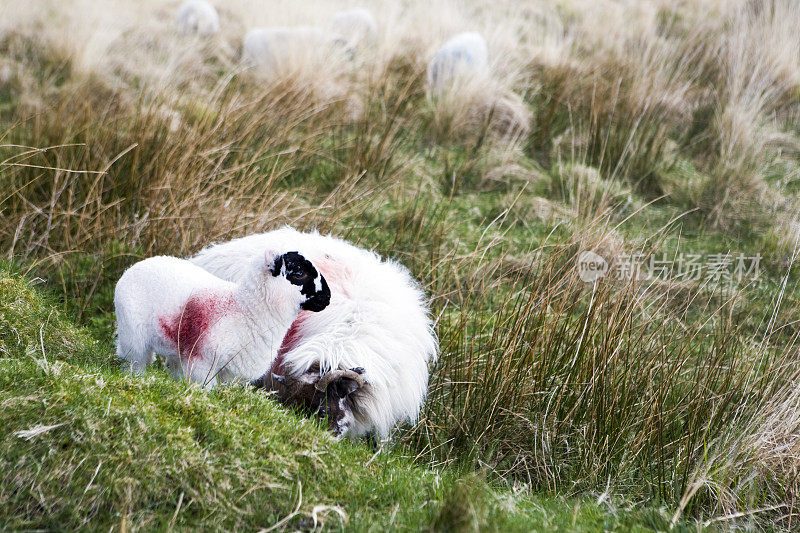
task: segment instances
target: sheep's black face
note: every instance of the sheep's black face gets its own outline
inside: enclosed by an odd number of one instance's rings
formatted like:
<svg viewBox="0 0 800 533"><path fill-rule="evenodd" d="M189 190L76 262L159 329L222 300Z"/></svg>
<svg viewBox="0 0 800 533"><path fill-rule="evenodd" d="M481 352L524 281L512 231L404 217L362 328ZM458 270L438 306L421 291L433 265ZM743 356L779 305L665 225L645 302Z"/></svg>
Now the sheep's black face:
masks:
<svg viewBox="0 0 800 533"><path fill-rule="evenodd" d="M279 400L285 404L296 407L305 413L328 419L328 429L335 435L340 435L347 430L354 417L362 390L366 383L361 377L365 371L362 367L353 368L348 371L336 370L331 374L326 374L326 379L320 376L319 367L315 364L304 373L296 377L289 373L282 375L270 374L252 383L256 387L277 391Z"/></svg>
<svg viewBox="0 0 800 533"><path fill-rule="evenodd" d="M316 312L322 311L329 305L331 294L327 283L323 276L318 272L311 262L296 251L284 253L276 259L271 272L273 276L284 275L289 282L299 287L302 295L306 296L306 300L301 304L301 309Z"/></svg>

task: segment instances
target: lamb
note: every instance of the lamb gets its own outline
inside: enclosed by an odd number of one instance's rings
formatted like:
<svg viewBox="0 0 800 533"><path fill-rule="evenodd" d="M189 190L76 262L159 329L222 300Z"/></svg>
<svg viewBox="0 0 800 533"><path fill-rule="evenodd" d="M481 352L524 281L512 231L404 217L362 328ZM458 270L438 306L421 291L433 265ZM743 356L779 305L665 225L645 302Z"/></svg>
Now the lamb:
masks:
<svg viewBox="0 0 800 533"><path fill-rule="evenodd" d="M271 76L280 70L289 67L294 67L308 61L317 61L330 58L338 52L351 60L354 54L353 48L343 37L312 26L299 26L294 27L256 28L247 32L243 40L241 54L244 63L256 68L260 73Z"/></svg>
<svg viewBox="0 0 800 533"><path fill-rule="evenodd" d="M186 0L180 7L177 16L177 23L180 32L184 34L196 34L202 36L210 36L219 32L220 28L219 16L215 8L210 3L205 0Z"/></svg>
<svg viewBox="0 0 800 533"><path fill-rule="evenodd" d="M301 312L286 334L270 373L296 380L316 367L323 376L329 371L363 368L364 385L352 399L352 420L342 428L342 434L354 439L371 433L384 440L396 424L416 421L427 392L429 365L437 359L438 345L423 292L404 267L392 261L383 261L374 253L356 247L345 241L313 232L305 234L288 227L274 231L252 235L206 248L189 260L224 280L237 281L247 274L240 266L269 248L290 246L311 260L328 282L332 294L331 305L320 313Z"/></svg>
<svg viewBox="0 0 800 533"><path fill-rule="evenodd" d="M132 372L140 372L153 361L155 352L166 357L166 367L178 378L183 377L211 388L218 382L251 381L264 375L271 367L283 339L300 312L317 313L329 306L331 295L326 280L306 258L295 251L279 254L266 248L245 263L238 283L222 280L188 261L172 257L159 256L140 261L125 271L115 288L115 306L118 338L117 355L129 364Z"/></svg>
<svg viewBox="0 0 800 533"><path fill-rule="evenodd" d="M479 32L465 32L456 35L444 43L435 54L428 67L428 81L431 87L441 89L468 75L472 77L486 75L488 68L488 48L485 40Z"/></svg>
<svg viewBox="0 0 800 533"><path fill-rule="evenodd" d="M333 33L340 35L349 41L349 43L355 47L365 44L370 44L376 41L378 33L378 25L374 17L367 9L361 8L356 8L338 12L331 18L330 28Z"/></svg>

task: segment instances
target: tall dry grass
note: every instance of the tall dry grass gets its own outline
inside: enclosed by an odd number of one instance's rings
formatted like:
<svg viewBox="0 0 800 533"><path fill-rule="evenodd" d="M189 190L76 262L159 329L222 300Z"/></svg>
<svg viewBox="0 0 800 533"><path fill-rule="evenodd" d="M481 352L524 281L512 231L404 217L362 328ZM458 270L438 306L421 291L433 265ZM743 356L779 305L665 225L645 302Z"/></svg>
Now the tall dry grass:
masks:
<svg viewBox="0 0 800 533"><path fill-rule="evenodd" d="M617 229L620 217L661 196L724 229L786 215L776 206L792 202L791 190L771 185L776 168L796 167L798 65L792 21L800 10L795 2L565 2L559 6L536 1L492 5L442 2L364 2L378 15L382 37L350 64L295 69L280 79L266 79L243 70L236 60L238 42L248 28L259 25L324 24L340 3L286 5L238 1L220 6L224 32L208 42L177 36L172 25L173 3L43 3L36 9L17 3L0 3L0 246L6 257L47 277L81 319L108 327L111 289L122 270L138 258L160 253L189 254L208 243L286 224L332 231L397 258L412 269L432 296L443 351L422 422L400 437L423 461L491 470L500 479L560 492L610 494L662 503L677 514L725 523L755 517L789 527L796 523L796 340L769 323L769 316L793 315L776 294L758 338L737 319L743 298L680 283L602 282L588 287L575 277L575 254L584 249L651 253L662 235L646 236L644 246L623 241ZM465 29L481 29L490 44L493 75L449 94L432 95L424 87L426 61L448 36ZM546 186L553 197L542 242L523 242L537 199L530 190ZM486 208L483 200L500 191L507 195ZM473 200L480 217L462 207Z"/></svg>
<svg viewBox="0 0 800 533"><path fill-rule="evenodd" d="M532 152L557 160L574 157L575 150L610 179L625 178L643 192L655 196L667 194L691 208L699 208L714 225L729 227L758 216L787 200L766 184L778 168L793 167L797 148L796 116L797 112L797 33L789 27L800 9L796 2L782 0L773 2L688 2L677 5L666 2L615 3L611 2L574 3L573 19L562 31L532 48L530 67L538 90L532 92L536 110L531 141ZM702 177L692 184L674 177L675 163L691 163Z"/></svg>
<svg viewBox="0 0 800 533"><path fill-rule="evenodd" d="M512 291L481 312L464 313L463 309L481 310L486 303L484 294L468 294L456 311L443 310L438 324L444 356L435 374L424 419L407 438L420 449L419 456L437 465L463 461L507 479L520 479L537 488L572 493L623 494L647 500L675 503L678 516L748 517L754 501L769 512L780 508L783 525L796 509L798 455L794 429L797 338L775 340L768 334L756 344L734 319L742 295L725 295L715 299L678 283L605 279L589 286L577 278L575 253L599 242L590 238L582 242L554 242L532 253L528 269L516 269L506 275ZM498 269L486 269L483 290L499 292ZM687 301L702 301L704 316L699 320L689 315Z"/></svg>

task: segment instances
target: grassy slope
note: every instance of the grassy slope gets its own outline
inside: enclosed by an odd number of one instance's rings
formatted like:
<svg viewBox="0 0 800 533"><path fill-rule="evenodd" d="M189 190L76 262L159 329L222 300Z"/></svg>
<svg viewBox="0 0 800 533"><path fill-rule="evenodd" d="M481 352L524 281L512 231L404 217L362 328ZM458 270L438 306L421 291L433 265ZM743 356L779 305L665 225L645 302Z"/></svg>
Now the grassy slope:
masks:
<svg viewBox="0 0 800 533"><path fill-rule="evenodd" d="M72 325L27 281L7 271L0 271L0 438L0 471L4 472L0 490L0 529L106 529L110 527L178 528L221 527L228 529L253 529L281 523L291 527L310 527L315 513L327 527L338 528L342 523L334 506L344 511L349 529L415 529L426 526L507 530L576 530L665 528L668 519L659 511L614 511L590 501L521 494L490 486L475 476L421 468L397 450L375 456L367 446L335 441L316 424L286 411L264 395L233 386L207 393L192 385L175 382L158 369L141 378L125 375L114 365L110 346L93 339L86 330ZM57 426L32 436L20 432L42 426Z"/></svg>

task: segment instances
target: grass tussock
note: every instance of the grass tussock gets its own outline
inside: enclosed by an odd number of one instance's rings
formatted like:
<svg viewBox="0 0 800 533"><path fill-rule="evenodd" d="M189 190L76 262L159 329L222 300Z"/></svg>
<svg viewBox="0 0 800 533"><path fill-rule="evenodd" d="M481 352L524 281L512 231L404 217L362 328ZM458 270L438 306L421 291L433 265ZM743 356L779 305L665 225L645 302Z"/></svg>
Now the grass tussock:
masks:
<svg viewBox="0 0 800 533"><path fill-rule="evenodd" d="M6 486L35 488L0 492L14 511L5 518L13 527L38 527L37 512L79 527L111 512L112 521L168 528L172 516L187 527L256 527L289 515L299 499L298 472L320 474L300 508L306 519L355 520L362 508L366 521L395 517L385 527L431 524L446 530L492 528L505 508L528 505L531 491L593 499L616 513L618 502L636 502L655 512L642 520L654 529L683 524L793 528L797 522L797 325L800 291L795 273L798 119L797 3L781 0L765 2L561 2L557 6L532 0L490 9L473 3L413 2L403 8L377 1L367 3L380 20L380 39L344 63L298 58L275 78L247 70L237 60L243 32L258 25L326 24L337 5L265 9L240 0L219 6L223 32L208 41L176 34L172 6L153 3L93 5L47 2L37 11L18 5L0 5L0 248L16 269L41 278L65 314L52 314L35 293L3 277L1 375L12 391L4 396L9 427L66 424L30 439L5 435ZM293 435L297 423L263 397L229 389L207 395L170 382L156 370L142 381L122 376L109 363L114 283L129 264L153 254L189 255L208 243L287 224L330 231L403 262L429 291L442 348L422 420L396 434L396 450L348 482L307 450L319 447L335 457L338 449L312 428ZM685 253L762 255L759 274L737 285L718 276L607 278L588 285L576 275L576 256L593 249L617 269L623 257L676 259ZM484 32L490 47L490 74L437 94L425 87L426 62L449 35L474 28ZM404 507L395 513L396 501L367 502L375 475L404 478ZM59 500L55 491L65 483L88 488L81 497ZM41 482L30 457L46 457L51 477ZM341 460L367 462L363 447L352 446ZM342 494L356 486L365 493L348 508ZM445 486L418 472L441 468ZM417 459L393 470L389 463L406 453ZM111 435L118 426L131 439L126 448ZM209 463L230 448L234 462ZM51 400L51 411L30 398L43 394ZM165 485L147 483L166 470ZM240 521L222 509L242 509ZM98 342L67 319L88 327ZM280 493L274 507L258 507Z"/></svg>
<svg viewBox="0 0 800 533"><path fill-rule="evenodd" d="M769 337L754 346L730 319L739 303L736 296L723 298L718 306L707 299L704 320L695 320L673 307L677 297L695 300L703 296L673 294L681 289L645 283L600 283L588 287L575 275L574 245L557 245L547 259L512 277L511 294L491 308L491 315L445 313L438 323L445 355L435 375L425 419L409 437L428 446L419 453L437 464L467 458L503 477L522 478L537 488L584 492L601 486L662 501L680 501L681 511L708 507L720 514L734 513L740 499L748 497L767 464L775 486L760 495L773 501L789 502L799 487L787 464L795 464L791 400L795 395L795 342L776 347ZM710 467L709 454L725 459L724 474L706 480L697 470ZM722 436L737 434L736 455ZM781 439L779 447L764 446L764 439ZM463 307L474 308L480 304L469 296ZM767 420L780 423L777 436ZM780 459L760 455L768 450ZM711 492L696 492L699 484ZM776 460L786 462L775 471Z"/></svg>

